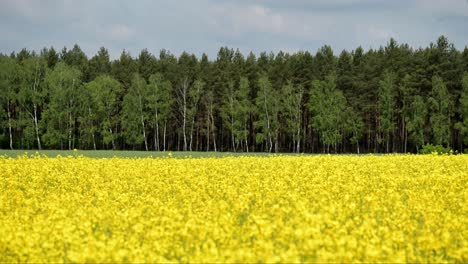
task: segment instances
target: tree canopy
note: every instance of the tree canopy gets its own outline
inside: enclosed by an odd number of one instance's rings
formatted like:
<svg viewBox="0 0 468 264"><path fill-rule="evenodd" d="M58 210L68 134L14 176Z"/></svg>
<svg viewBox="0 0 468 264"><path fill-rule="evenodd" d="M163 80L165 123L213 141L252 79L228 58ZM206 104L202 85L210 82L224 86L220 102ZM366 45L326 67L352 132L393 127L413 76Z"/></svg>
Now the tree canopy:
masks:
<svg viewBox="0 0 468 264"><path fill-rule="evenodd" d="M16 53L0 55L0 148L23 149L96 149L183 150L297 152L375 153L416 152L425 144L437 144L462 152L468 145L468 48L459 51L443 35L427 47L414 49L391 38L385 47L365 50L361 47L336 53L330 46L324 46L314 53L308 51L248 54L223 46L212 60L205 54L197 55L184 52L177 56L164 49L156 55L145 49L135 56L124 50L118 59L112 60L107 49L103 47L90 59L77 44L70 49L64 48L58 53L52 46L37 52L23 49Z"/></svg>

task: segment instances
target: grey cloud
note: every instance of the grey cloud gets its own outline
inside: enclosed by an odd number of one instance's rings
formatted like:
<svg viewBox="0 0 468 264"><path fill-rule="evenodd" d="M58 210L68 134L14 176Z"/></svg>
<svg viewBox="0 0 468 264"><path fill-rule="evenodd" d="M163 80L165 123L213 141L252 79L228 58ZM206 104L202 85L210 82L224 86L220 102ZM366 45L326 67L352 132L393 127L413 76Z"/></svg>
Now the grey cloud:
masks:
<svg viewBox="0 0 468 264"><path fill-rule="evenodd" d="M445 35L459 48L463 48L468 42L468 34L466 24L468 20L468 3L464 0L448 0L444 1L430 0L387 1L381 0L320 0L316 1L296 0L204 0L198 1L182 0L178 1L164 0L157 1L145 0L133 1L97 0L1 0L0 5L0 34L2 38L0 45L0 52L7 53L24 48L39 50L45 46L53 46L58 49L78 43L87 54L91 56L102 46L106 46L115 59L124 48L136 56L143 47L156 54L163 47L178 55L184 50L199 55L203 52L215 57L220 46L239 48L244 52L276 51L281 50L293 51L306 49L315 52L321 45L330 44L337 53L342 49L353 49L360 45L366 48L384 46L390 37L417 47L427 45L441 34Z"/></svg>

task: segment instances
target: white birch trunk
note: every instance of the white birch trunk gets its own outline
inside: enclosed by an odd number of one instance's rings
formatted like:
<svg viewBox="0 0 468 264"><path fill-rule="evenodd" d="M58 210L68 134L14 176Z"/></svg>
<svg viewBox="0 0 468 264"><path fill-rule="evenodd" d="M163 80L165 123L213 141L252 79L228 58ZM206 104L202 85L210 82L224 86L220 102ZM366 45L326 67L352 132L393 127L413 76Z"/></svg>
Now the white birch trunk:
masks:
<svg viewBox="0 0 468 264"><path fill-rule="evenodd" d="M8 117L9 133L9 139L10 149L13 150L13 146L12 131L11 115L10 106L10 101L11 100L7 99L7 113Z"/></svg>

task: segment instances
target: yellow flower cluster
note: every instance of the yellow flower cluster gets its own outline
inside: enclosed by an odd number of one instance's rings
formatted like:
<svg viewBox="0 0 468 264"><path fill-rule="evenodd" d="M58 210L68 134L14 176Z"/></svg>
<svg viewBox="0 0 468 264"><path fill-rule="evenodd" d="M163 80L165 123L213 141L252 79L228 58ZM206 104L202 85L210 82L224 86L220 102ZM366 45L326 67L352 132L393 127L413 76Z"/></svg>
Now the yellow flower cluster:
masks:
<svg viewBox="0 0 468 264"><path fill-rule="evenodd" d="M330 262L468 262L468 217L467 204L468 156L405 155L367 156L305 156L239 157L190 159L158 158L127 159L123 158L95 159L80 157L25 157L14 158L0 157L0 262Z"/></svg>

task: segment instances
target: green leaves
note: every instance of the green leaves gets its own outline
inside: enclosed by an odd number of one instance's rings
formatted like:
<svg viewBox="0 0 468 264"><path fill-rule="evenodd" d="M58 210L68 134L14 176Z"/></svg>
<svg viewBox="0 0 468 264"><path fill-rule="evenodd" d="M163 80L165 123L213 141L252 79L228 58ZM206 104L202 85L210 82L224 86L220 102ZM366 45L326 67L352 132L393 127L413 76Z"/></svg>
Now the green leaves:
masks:
<svg viewBox="0 0 468 264"><path fill-rule="evenodd" d="M443 80L438 76L434 76L432 79L432 89L431 96L429 99L429 103L431 111L430 116L430 121L434 139L435 145L442 145L447 146L450 142L450 114L449 109L450 101L450 97L448 93L447 88Z"/></svg>
<svg viewBox="0 0 468 264"><path fill-rule="evenodd" d="M333 73L326 77L326 80L322 81L317 80L313 82L310 94L309 108L312 114L312 127L317 130L319 134L319 138L322 143L328 146L339 143L342 138L342 131L345 118L344 116L346 108L346 100L342 92L336 88L336 75Z"/></svg>

